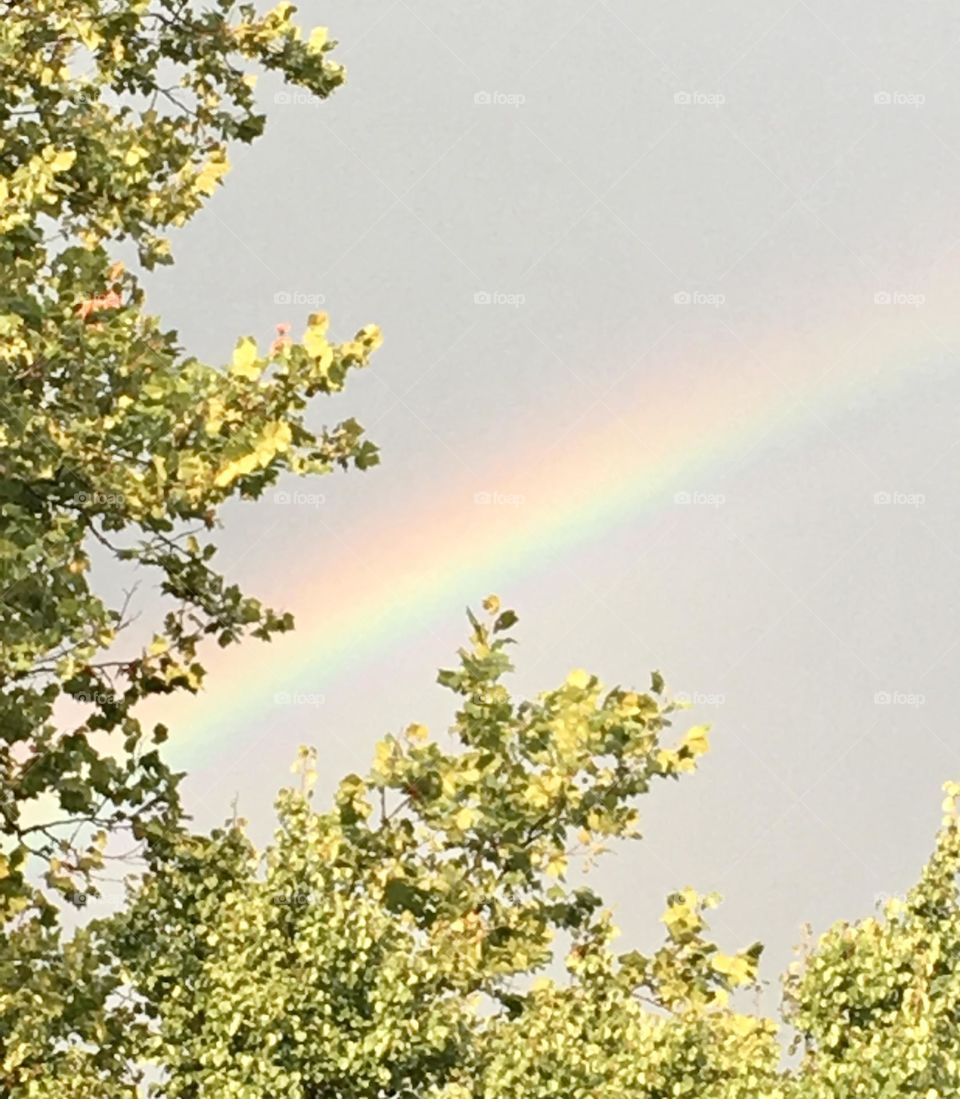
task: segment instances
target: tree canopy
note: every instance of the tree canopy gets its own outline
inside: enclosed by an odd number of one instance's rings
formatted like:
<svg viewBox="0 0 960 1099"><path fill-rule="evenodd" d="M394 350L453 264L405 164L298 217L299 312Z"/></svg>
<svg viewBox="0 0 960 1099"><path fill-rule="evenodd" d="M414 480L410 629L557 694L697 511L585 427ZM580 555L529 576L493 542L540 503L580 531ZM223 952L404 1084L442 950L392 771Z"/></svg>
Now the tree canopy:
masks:
<svg viewBox="0 0 960 1099"><path fill-rule="evenodd" d="M58 925L62 908L96 894L103 867L131 843L158 856L183 832L178 780L162 755L167 728L143 726L137 708L148 697L198 689L203 681L202 643L226 645L292 628L292 618L245 594L215 567L217 517L226 500L258 498L283 473L310 474L375 464L378 453L352 418L316 430L305 421L309 401L341 390L350 371L366 366L381 337L371 324L343 343L331 340L325 314L307 317L301 339L284 326L262 346L244 334L225 365L200 363L147 308L140 277L116 259L119 249L146 270L173 261L167 233L186 224L212 195L229 169L228 146L257 138L265 123L253 97L257 71L270 71L324 99L345 80L324 28L303 32L287 2L262 15L252 5L223 0L201 6L179 0L0 0L0 674L0 1045L4 1094L59 1094L58 1056L34 1032L25 1048L17 1038L38 1008L67 1033L97 1049L96 1063L112 1063L112 1039L132 1036L123 1004L102 1000L111 985L85 935L63 942ZM99 593L90 576L94 549L161 591L166 609L145 646L124 644L131 604ZM72 1094L94 1095L88 1077L78 1072Z"/></svg>
<svg viewBox="0 0 960 1099"><path fill-rule="evenodd" d="M173 260L167 234L197 214L228 172L230 143L254 141L265 125L253 95L257 71L273 72L323 99L345 81L325 28L302 31L286 1L265 14L234 0L0 0L0 771L0 1093L13 1099L220 1099L548 1099L827 1099L831 1097L946 1099L960 1093L960 785L948 785L936 847L915 888L872 917L828 929L785 975L782 1018L751 1013L742 994L759 980L760 944L721 951L706 922L719 899L683 886L665 900L663 944L652 953L617 949L614 916L580 870L613 843L638 835L638 801L656 783L692 772L709 745L705 726L673 730L679 710L657 672L646 689L608 688L582 669L534 700L514 700L505 682L516 615L490 596L455 667L439 674L459 705L446 741L416 723L380 742L367 772L344 777L330 806L314 808L315 755L302 750L298 785L280 794L276 839L258 852L238 819L207 835L190 832L164 752L165 726L144 727L136 711L146 698L202 686L204 641L226 645L292 628L292 618L239 591L215 566L219 509L230 499L256 499L284 473L307 475L375 464L378 453L352 418L315 430L305 417L312 398L338 392L381 342L375 325L334 343L325 314L308 317L298 340L284 324L270 342L242 334L226 364L201 363L147 309L140 276L116 259L121 248L146 270ZM160 587L167 609L145 646L123 651L130 606L99 593L90 577L92 548ZM120 910L64 934L60 910L92 893L118 837L132 838L141 859Z"/></svg>
<svg viewBox="0 0 960 1099"><path fill-rule="evenodd" d="M534 700L516 701L504 684L514 615L490 599L455 667L439 677L460 699L447 740L416 724L379 742L369 771L344 777L329 807L314 809L315 754L304 748L295 766L300 783L280 794L276 840L258 852L235 818L209 835L183 834L131 883L129 903L117 914L93 921L39 971L21 965L19 992L4 1035L6 1087L14 1095L136 1097L148 1065L161 1074L152 1094L169 1099L204 1097L547 1099L704 1097L708 1099L825 1099L839 1095L943 1099L958 1092L960 785L949 785L936 849L916 888L875 916L829 929L786 974L783 1018L769 1019L743 1006L743 992L758 983L759 943L727 953L711 940L706 918L719 899L684 887L665 899L663 945L651 954L617 948L613 915L579 869L616 840L639 836L637 801L656 782L692 771L708 746L704 727L672 730L683 704L671 702L657 673L647 690L609 689L582 669ZM800 1057L784 1069L783 1046L789 1040Z"/></svg>
<svg viewBox="0 0 960 1099"><path fill-rule="evenodd" d="M175 780L158 749L168 730L142 727L135 710L144 697L198 688L205 674L198 649L206 637L226 646L246 636L265 638L292 625L291 616L264 607L217 572L213 536L222 503L232 498L256 498L283 473L308 474L376 463L377 452L353 419L311 431L303 415L311 397L340 391L350 370L364 367L381 337L373 325L342 344L330 341L326 315L313 314L296 342L284 325L268 347L242 336L226 368L199 362L147 311L139 278L110 254L117 246L134 247L144 268L172 261L166 231L185 224L214 192L229 166L228 146L257 138L264 126L252 92L257 70L270 70L324 98L345 79L324 29L302 33L287 2L260 16L251 5L222 0L202 8L179 0L39 0L28 5L0 0L0 446L0 596L4 621L0 644L0 806L4 843L0 864L0 913L6 921L34 906L41 921L53 923L57 900L90 888L111 832L130 827L136 840L158 842L180 817ZM125 652L117 638L128 620L128 604L107 601L90 584L90 546L129 566L166 596L169 610L146 649ZM26 871L33 858L45 863L44 888L36 889Z"/></svg>

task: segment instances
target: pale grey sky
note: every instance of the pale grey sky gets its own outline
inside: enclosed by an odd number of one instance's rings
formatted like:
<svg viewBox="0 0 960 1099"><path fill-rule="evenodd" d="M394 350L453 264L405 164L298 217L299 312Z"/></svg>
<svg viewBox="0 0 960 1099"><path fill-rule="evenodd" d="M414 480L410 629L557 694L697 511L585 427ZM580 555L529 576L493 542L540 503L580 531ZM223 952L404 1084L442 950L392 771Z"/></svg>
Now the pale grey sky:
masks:
<svg viewBox="0 0 960 1099"><path fill-rule="evenodd" d="M759 938L769 944L764 977L777 980L801 925L869 914L878 896L910 885L934 839L942 781L960 776L955 680L960 655L957 449L960 226L960 9L944 0L726 0L460 2L456 0L338 0L300 5L303 21L330 26L350 81L329 103L315 104L262 80L268 136L238 156L227 186L175 244L177 266L150 278L151 302L197 354L222 362L240 333L267 338L277 320L299 320L322 300L340 337L375 319L387 336L374 364L322 415L356 415L384 450L381 468L300 487L324 495L323 506L290 507L271 498L231 513L221 563L252 591L298 554L321 576L371 524L386 545L408 500L412 522L453 475L495 491L490 471L515 454L544 467L585 439L584 407L602 390L604 413L629 415L639 436L656 430L637 395L677 394L674 416L702 423L720 384L747 420L762 378L782 371L787 399L761 441L731 425L728 450L674 487L723 502L641 508L568 551L545 544L537 560L504 583L496 568L445 597L426 623L364 653L331 677L317 667L291 681L284 648L260 650L275 690L323 694L323 705L266 707L243 716L186 790L203 824L222 818L235 791L261 837L272 821L270 804L300 741L319 745L327 791L342 772L364 768L375 739L416 719L442 730L454 703L433 681L463 636L463 606L496 589L521 615L517 692L547 689L578 665L615 682L642 683L657 666L675 689L704 696L692 716L714 723L714 750L699 773L642 805L646 836L597 872L625 931L624 941L654 942L665 893L687 884L726 895L714 925L727 947ZM242 686L227 657L210 681L208 703L227 705ZM859 381L811 403L803 399L807 382L849 375ZM284 594L302 626L307 597L295 583ZM523 297L522 304L477 305L477 292Z"/></svg>

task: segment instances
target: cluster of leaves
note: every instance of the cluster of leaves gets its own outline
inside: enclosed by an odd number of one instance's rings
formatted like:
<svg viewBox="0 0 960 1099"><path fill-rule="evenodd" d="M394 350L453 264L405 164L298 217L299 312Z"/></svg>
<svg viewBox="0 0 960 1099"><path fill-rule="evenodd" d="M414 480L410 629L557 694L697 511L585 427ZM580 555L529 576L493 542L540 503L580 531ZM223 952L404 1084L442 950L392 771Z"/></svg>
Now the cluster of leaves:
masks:
<svg viewBox="0 0 960 1099"><path fill-rule="evenodd" d="M144 267L171 261L165 231L188 221L214 191L228 167L228 144L258 137L264 122L252 94L256 68L270 70L324 98L345 80L323 27L304 35L288 2L260 16L250 4L221 0L202 6L180 0L0 0L0 426L0 834L0 926L35 917L50 927L64 898L91 891L111 833L130 827L136 840L159 844L179 822L176 782L158 747L168 733L162 725L146 730L134 712L144 697L199 687L204 674L199 649L205 637L224 645L289 629L293 621L245 595L216 570L211 533L226 499L257 497L283 473L305 474L376 463L376 450L353 419L316 431L303 417L312 396L340 391L350 370L366 366L381 337L372 325L344 343L329 342L325 314L312 315L299 343L283 327L269 348L241 338L226 369L198 362L148 313L138 279L108 255L116 242L135 246ZM148 647L125 652L117 635L128 622L128 602L101 598L90 582L90 546L142 572L162 592L169 610Z"/></svg>
<svg viewBox="0 0 960 1099"><path fill-rule="evenodd" d="M815 951L795 964L785 981L787 1016L797 1031L797 1042L805 1051L802 1065L786 1094L789 1099L827 1099L836 1095L904 1096L941 1099L960 1094L960 899L957 888L960 862L960 784L946 784L943 819L935 850L917 885L903 899L891 898L878 916L852 925L841 922L821 937Z"/></svg>
<svg viewBox="0 0 960 1099"><path fill-rule="evenodd" d="M315 755L301 751L299 787L281 793L276 841L261 856L237 819L208 836L184 836L132 886L126 910L86 926L54 965L35 971L21 958L16 1021L5 1037L0 1081L10 1096L132 1098L143 1094L144 1070L161 1072L150 1093L165 1099L284 1096L294 1099L551 1099L833 1099L837 1097L946 1099L960 1092L957 1019L960 1008L960 786L949 786L937 848L916 888L877 917L832 927L785 978L785 1023L742 1011L734 994L758 983L759 944L726 955L710 940L705 916L719 899L682 889L667 899L664 944L653 953L615 953L612 916L570 863L599 856L610 840L637 835L636 800L656 781L688 772L706 748L705 730L669 731L675 710L656 674L648 691L606 690L582 670L534 701L516 703L503 683L513 615L489 600L490 620L477 621L457 668L439 676L462 699L446 747L417 724L379 743L369 773L344 777L328 809L314 810ZM789 1028L803 1053L794 1069L783 1068L781 1036Z"/></svg>
<svg viewBox="0 0 960 1099"><path fill-rule="evenodd" d="M416 725L379 743L370 774L345 777L328 812L312 810L313 755L303 752L301 789L284 792L279 803L281 829L262 863L237 823L209 837L190 836L154 864L123 913L86 930L109 962L96 971L100 1007L121 990L136 1007L137 1022L125 1017L123 1038L85 1054L50 1007L23 1011L12 1047L21 1051L8 1087L36 1077L52 1095L70 1079L101 1095L130 1095L140 1062L153 1061L164 1069L163 1096L487 1096L552 1094L562 1066L563 1094L622 1094L626 1080L667 1087L682 1079L750 1081L754 1068L742 1060L742 1043L755 1043L777 1060L766 1024L728 1012L728 992L755 979L758 947L728 957L703 938L702 900L688 891L669 899L666 945L652 957L610 954L611 922L594 890L565 881L570 858L598 856L607 840L636 834L636 799L657 779L676 777L693 767L708 743L701 727L665 742L674 705L665 700L659 675L648 692L605 690L583 670L534 702L515 703L503 683L512 614L490 599L488 623L472 618L472 638L457 667L440 678L462 698L447 748ZM548 967L559 943L565 944L569 987L526 980ZM635 1042L645 1055L611 1077L601 1054L622 1058ZM640 1008L641 994L665 1010L662 1018Z"/></svg>

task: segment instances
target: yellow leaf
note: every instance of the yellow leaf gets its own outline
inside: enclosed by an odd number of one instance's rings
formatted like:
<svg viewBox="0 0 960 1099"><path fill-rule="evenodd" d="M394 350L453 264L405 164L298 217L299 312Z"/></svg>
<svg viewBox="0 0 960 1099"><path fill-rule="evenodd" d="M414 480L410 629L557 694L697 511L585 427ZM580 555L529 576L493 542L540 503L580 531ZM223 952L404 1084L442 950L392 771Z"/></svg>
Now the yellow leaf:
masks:
<svg viewBox="0 0 960 1099"><path fill-rule="evenodd" d="M285 22L290 20L291 17L296 10L296 5L289 0L281 0L272 11L268 14L268 18L272 17L279 21Z"/></svg>
<svg viewBox="0 0 960 1099"><path fill-rule="evenodd" d="M256 380L262 372L262 366L257 364L258 353L256 341L248 337L239 339L233 354L231 370L231 374L252 380Z"/></svg>
<svg viewBox="0 0 960 1099"><path fill-rule="evenodd" d="M209 195L213 194L217 184L230 168L229 161L224 150L216 150L197 175L194 188L203 194Z"/></svg>
<svg viewBox="0 0 960 1099"><path fill-rule="evenodd" d="M312 53L320 53L328 41L329 37L329 32L327 27L319 26L312 30L307 45L308 51Z"/></svg>
<svg viewBox="0 0 960 1099"><path fill-rule="evenodd" d="M64 150L56 153L51 162L50 167L54 173L65 171L71 167L76 159L76 152L72 150Z"/></svg>
<svg viewBox="0 0 960 1099"><path fill-rule="evenodd" d="M907 907L902 899L894 897L889 899L886 903L884 908L885 914L891 917L896 917L902 915L907 911Z"/></svg>
<svg viewBox="0 0 960 1099"><path fill-rule="evenodd" d="M479 818L479 813L475 809L468 807L464 807L459 810L455 816L454 821L457 827L462 830L470 828Z"/></svg>
<svg viewBox="0 0 960 1099"><path fill-rule="evenodd" d="M224 404L216 398L212 398L208 403L208 418L204 425L204 431L209 436L213 436L219 433L223 423L226 409Z"/></svg>
<svg viewBox="0 0 960 1099"><path fill-rule="evenodd" d="M356 340L365 347L374 351L378 349L383 343L383 338L381 330L377 324L368 324L357 332Z"/></svg>
<svg viewBox="0 0 960 1099"><path fill-rule="evenodd" d="M752 966L748 959L742 957L717 954L712 960L711 965L714 971L728 978L732 983L737 985L746 983L752 978Z"/></svg>
<svg viewBox="0 0 960 1099"><path fill-rule="evenodd" d="M729 1020L729 1024L734 1033L741 1037L746 1037L754 1033L757 1029L757 1021L753 1018L743 1015L732 1015Z"/></svg>
<svg viewBox="0 0 960 1099"><path fill-rule="evenodd" d="M550 804L559 792L563 785L563 777L555 772L545 772L535 776L527 787L525 796L529 803L538 808L543 808Z"/></svg>
<svg viewBox="0 0 960 1099"><path fill-rule="evenodd" d="M545 869L546 874L551 877L557 878L561 877L567 868L567 859L562 853L553 855L549 860Z"/></svg>
<svg viewBox="0 0 960 1099"><path fill-rule="evenodd" d="M590 684L592 677L588 672L582 669L575 669L568 674L566 681L568 685L577 689L586 689Z"/></svg>
<svg viewBox="0 0 960 1099"><path fill-rule="evenodd" d="M256 446L255 452L256 464L266 466L277 453L283 453L288 450L292 439L292 431L289 424L284 421L278 421L267 424Z"/></svg>
<svg viewBox="0 0 960 1099"><path fill-rule="evenodd" d="M374 768L383 775L390 771L394 755L394 746L392 742L385 740L381 740L376 745L374 757Z"/></svg>
<svg viewBox="0 0 960 1099"><path fill-rule="evenodd" d="M103 38L100 34L93 26L91 22L85 21L78 26L78 35L84 46L89 50L94 51L103 42Z"/></svg>
<svg viewBox="0 0 960 1099"><path fill-rule="evenodd" d="M638 712L639 708L639 696L634 692L625 692L620 701L620 710L625 715L632 715Z"/></svg>
<svg viewBox="0 0 960 1099"><path fill-rule="evenodd" d="M308 316L308 327L317 329L321 335L325 335L329 327L329 315L323 311L313 313Z"/></svg>
<svg viewBox="0 0 960 1099"><path fill-rule="evenodd" d="M258 459L256 453L251 453L235 461L230 462L220 470L213 483L217 487L225 487L241 476L251 472L258 466Z"/></svg>
<svg viewBox="0 0 960 1099"><path fill-rule="evenodd" d="M332 352L325 335L327 325L310 324L303 337L303 344L309 355L315 359L321 359L328 355L332 358Z"/></svg>
<svg viewBox="0 0 960 1099"><path fill-rule="evenodd" d="M483 606L486 611L491 614L497 614L500 608L500 600L498 596L494 594L490 594L483 602Z"/></svg>
<svg viewBox="0 0 960 1099"><path fill-rule="evenodd" d="M692 727L685 735L681 745L694 755L700 755L706 753L709 749L709 742L708 737L711 726L705 725Z"/></svg>

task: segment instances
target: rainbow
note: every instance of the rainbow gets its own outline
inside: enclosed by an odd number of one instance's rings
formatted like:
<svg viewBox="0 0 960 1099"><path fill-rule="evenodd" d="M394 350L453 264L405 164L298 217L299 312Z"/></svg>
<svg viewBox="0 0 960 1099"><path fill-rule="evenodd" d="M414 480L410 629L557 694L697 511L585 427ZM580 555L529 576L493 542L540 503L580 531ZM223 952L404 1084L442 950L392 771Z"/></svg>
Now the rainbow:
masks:
<svg viewBox="0 0 960 1099"><path fill-rule="evenodd" d="M334 676L346 675L467 599L475 606L491 590L506 592L517 580L534 573L545 556L569 555L623 525L674 504L681 493L713 490L723 464L771 444L801 445L806 425L834 418L845 409L888 399L898 386L945 367L946 351L932 335L926 348L918 348L916 327L884 320L842 352L842 365L826 366L801 348L791 353L771 342L765 349L736 347L737 372L725 372L708 346L668 374L669 363L657 363L657 382L636 388L633 403L616 410L599 394L587 393L578 428L510 455L471 477L430 484L420 499L372 516L320 577L295 547L256 594L271 603L289 603L289 592L297 591L297 631L265 647L253 641L212 661L205 691L198 696L163 701L163 720L171 726L170 756L175 766L193 768L209 763L228 739L268 710L275 694L308 678L321 693ZM639 360L629 368L636 377Z"/></svg>

